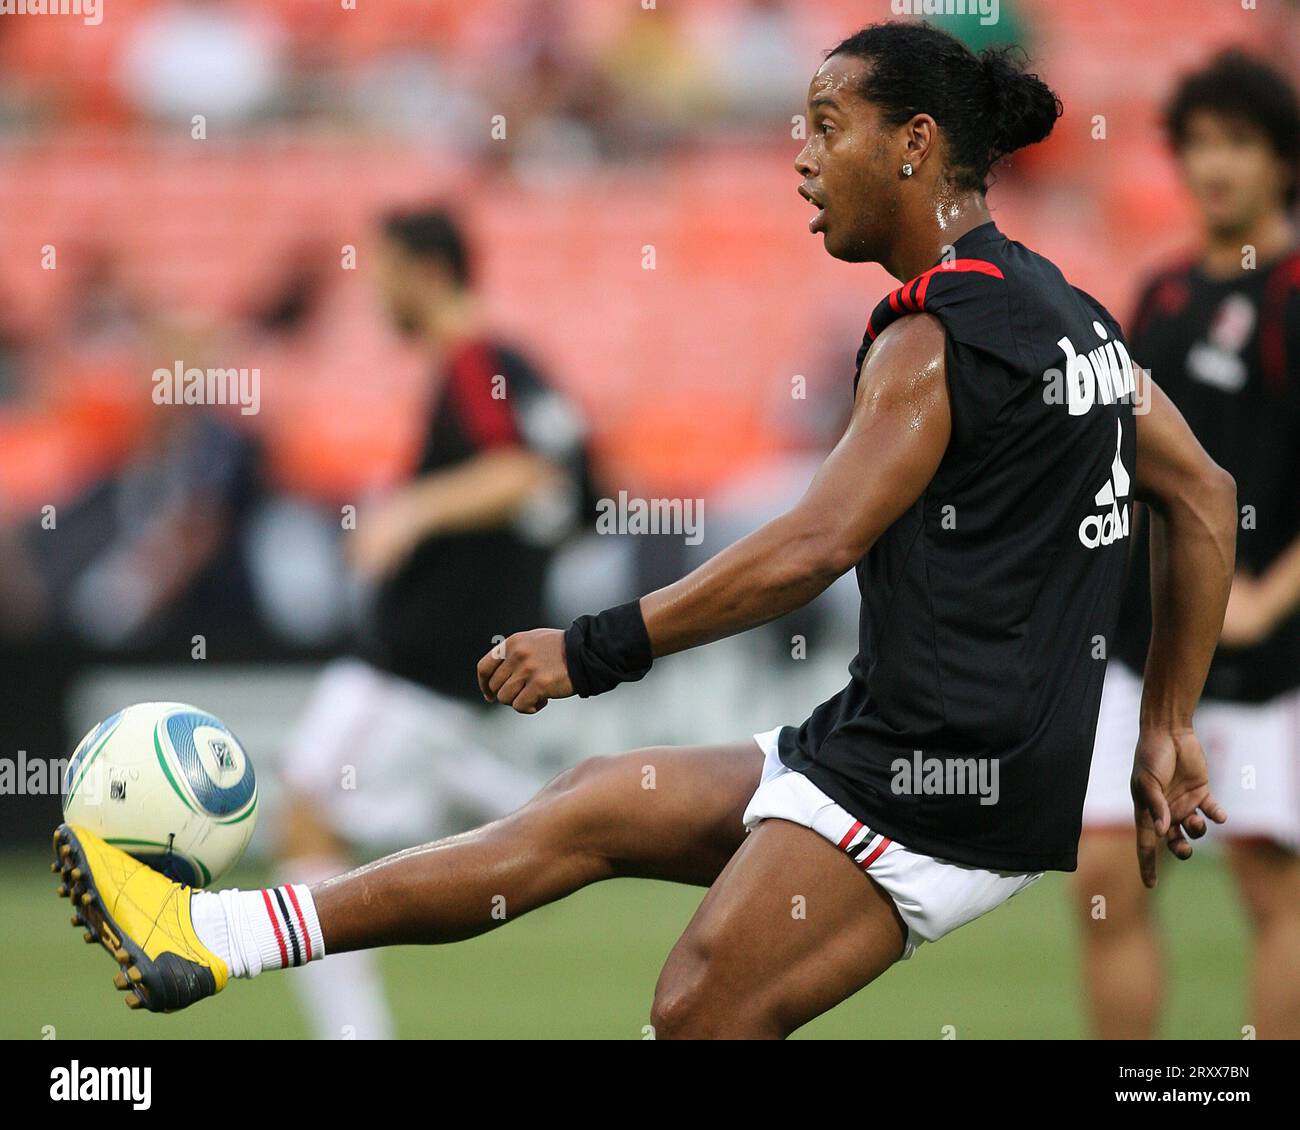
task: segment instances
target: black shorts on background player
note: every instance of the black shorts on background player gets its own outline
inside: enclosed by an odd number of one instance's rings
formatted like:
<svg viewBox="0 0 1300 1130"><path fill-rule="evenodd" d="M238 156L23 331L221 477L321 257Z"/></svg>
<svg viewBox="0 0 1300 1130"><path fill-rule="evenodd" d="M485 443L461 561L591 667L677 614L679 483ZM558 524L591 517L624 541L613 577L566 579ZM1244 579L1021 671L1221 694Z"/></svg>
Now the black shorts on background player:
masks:
<svg viewBox="0 0 1300 1130"><path fill-rule="evenodd" d="M1119 325L1099 303L1068 283L1054 264L1006 237L990 221L956 240L955 256L894 291L873 310L858 361L887 324L908 313L934 313L944 325L952 426L949 447L928 489L885 531L856 569L862 600L859 653L850 666L850 683L799 727L785 727L779 738L780 758L872 829L918 852L977 867L1012 871L1073 870L1105 665L1099 646L1114 630L1127 554L1127 516L1135 447L1130 368ZM918 755L952 764L973 758L997 769L997 802L985 804L976 792L897 790L896 767ZM1066 395L1072 379L1078 392L1095 389L1091 405Z"/></svg>
<svg viewBox="0 0 1300 1130"><path fill-rule="evenodd" d="M1211 279L1193 262L1159 273L1144 289L1133 323L1132 341L1136 355L1183 415L1209 456L1235 476L1242 515L1237 537L1237 568L1259 577L1300 534L1300 252L1295 252L1229 280ZM1260 644L1244 648L1218 648L1202 696L1207 699L1259 704L1300 686L1300 614L1297 610ZM1137 674L1143 672L1151 623L1149 553L1146 522L1139 522L1123 604L1115 655Z"/></svg>

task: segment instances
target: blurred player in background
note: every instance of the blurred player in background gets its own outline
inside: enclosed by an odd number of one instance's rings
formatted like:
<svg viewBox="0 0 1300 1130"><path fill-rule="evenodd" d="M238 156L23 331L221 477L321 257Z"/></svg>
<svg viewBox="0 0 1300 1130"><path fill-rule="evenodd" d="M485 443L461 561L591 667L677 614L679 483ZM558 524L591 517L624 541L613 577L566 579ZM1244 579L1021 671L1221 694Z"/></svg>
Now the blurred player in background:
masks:
<svg viewBox="0 0 1300 1130"><path fill-rule="evenodd" d="M442 827L448 806L479 820L499 816L528 800L541 781L487 750L471 735L481 703L473 664L492 641L544 618L542 591L553 548L577 523L587 468L580 415L524 358L488 336L472 287L469 255L463 235L448 214L429 210L393 214L383 223L382 272L384 305L400 331L426 344L438 371L421 453L413 477L370 508L363 506L347 545L353 565L375 586L360 655L327 666L287 748L284 777L291 792L279 852L286 872L325 878L347 868L353 845L378 846L419 839ZM391 1028L371 956L359 953L333 967L317 966L300 983L316 1031L327 1038L388 1036Z"/></svg>
<svg viewBox="0 0 1300 1130"><path fill-rule="evenodd" d="M1300 1038L1300 627L1300 256L1288 213L1296 201L1300 119L1295 95L1281 74L1240 53L1226 53L1182 83L1168 107L1167 128L1205 232L1198 256L1159 272L1145 286L1132 327L1133 348L1180 410L1211 456L1237 478L1241 514L1235 575L1220 642L1196 718L1216 794L1232 815L1220 831L1254 935L1254 992L1247 1020L1262 1036ZM1086 982L1093 1021L1101 1037L1151 1038L1156 1032L1162 1000L1162 959L1153 901L1132 868L1130 766L1138 735L1142 672L1151 628L1148 516L1139 511L1130 571L1111 664L1107 672L1085 812L1077 886L1081 901ZM1105 895L1105 918L1093 918L1092 899Z"/></svg>

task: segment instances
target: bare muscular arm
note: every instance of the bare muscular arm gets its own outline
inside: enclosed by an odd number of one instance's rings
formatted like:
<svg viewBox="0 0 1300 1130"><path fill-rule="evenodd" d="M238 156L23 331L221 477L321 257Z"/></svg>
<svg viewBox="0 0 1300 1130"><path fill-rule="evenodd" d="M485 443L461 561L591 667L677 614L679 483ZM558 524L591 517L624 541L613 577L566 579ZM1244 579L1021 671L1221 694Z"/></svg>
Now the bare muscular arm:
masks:
<svg viewBox="0 0 1300 1130"><path fill-rule="evenodd" d="M914 315L890 325L875 342L864 363L850 424L801 500L791 510L732 545L682 579L642 598L640 605L655 657L667 655L738 633L774 619L809 602L858 561L880 535L917 499L932 478L950 441L951 419L945 368L945 338L941 323L933 315ZM551 698L573 694L564 655L563 633L550 628L515 634L478 663L479 684L486 700L505 703L522 713L535 713Z"/></svg>
<svg viewBox="0 0 1300 1130"><path fill-rule="evenodd" d="M1236 525L1235 481L1208 457L1169 398L1146 378L1150 411L1137 416L1136 495L1150 507L1152 635L1144 676L1139 738L1131 784L1135 805L1139 864L1145 885L1155 886L1157 846L1162 837L1175 857L1186 859L1193 851L1186 837L1199 838L1206 830L1205 817L1221 824L1227 815L1210 793L1204 753L1192 730L1192 719L1221 629L1233 573Z"/></svg>

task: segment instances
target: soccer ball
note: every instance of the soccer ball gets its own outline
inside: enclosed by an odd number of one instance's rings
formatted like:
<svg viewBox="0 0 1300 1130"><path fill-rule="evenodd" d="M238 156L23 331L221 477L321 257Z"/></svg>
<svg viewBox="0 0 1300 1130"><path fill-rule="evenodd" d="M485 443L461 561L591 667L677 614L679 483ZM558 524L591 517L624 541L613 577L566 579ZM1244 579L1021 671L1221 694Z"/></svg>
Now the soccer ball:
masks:
<svg viewBox="0 0 1300 1130"><path fill-rule="evenodd" d="M254 769L237 738L217 718L199 708L181 703L159 702L130 705L101 722L85 735L70 758L63 782L63 811L66 822L86 828L164 874L189 886L206 887L236 864L252 836L256 820L257 793Z"/></svg>

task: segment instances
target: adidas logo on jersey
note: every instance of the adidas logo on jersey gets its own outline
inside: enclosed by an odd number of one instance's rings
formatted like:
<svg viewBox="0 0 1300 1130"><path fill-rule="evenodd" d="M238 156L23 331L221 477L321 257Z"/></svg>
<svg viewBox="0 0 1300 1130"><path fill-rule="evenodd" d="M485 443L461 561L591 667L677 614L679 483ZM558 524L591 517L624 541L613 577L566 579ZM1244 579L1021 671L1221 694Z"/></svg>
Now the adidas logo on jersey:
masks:
<svg viewBox="0 0 1300 1130"><path fill-rule="evenodd" d="M1135 382L1132 361L1123 342L1118 338L1110 342L1106 328L1098 321L1093 321L1093 329L1105 344L1083 353L1078 352L1068 337L1062 336L1057 343L1065 353L1065 383L1069 415L1082 415L1098 403L1110 404L1116 403L1135 390Z"/></svg>
<svg viewBox="0 0 1300 1130"><path fill-rule="evenodd" d="M1087 548L1091 549L1110 544L1129 535L1129 508L1126 502L1122 506L1120 500L1128 497L1130 490L1130 477L1121 460L1122 424L1116 420L1117 432L1116 451L1108 480L1097 493L1094 500L1096 507L1109 508L1106 513L1090 515L1081 522L1078 531L1079 540Z"/></svg>

